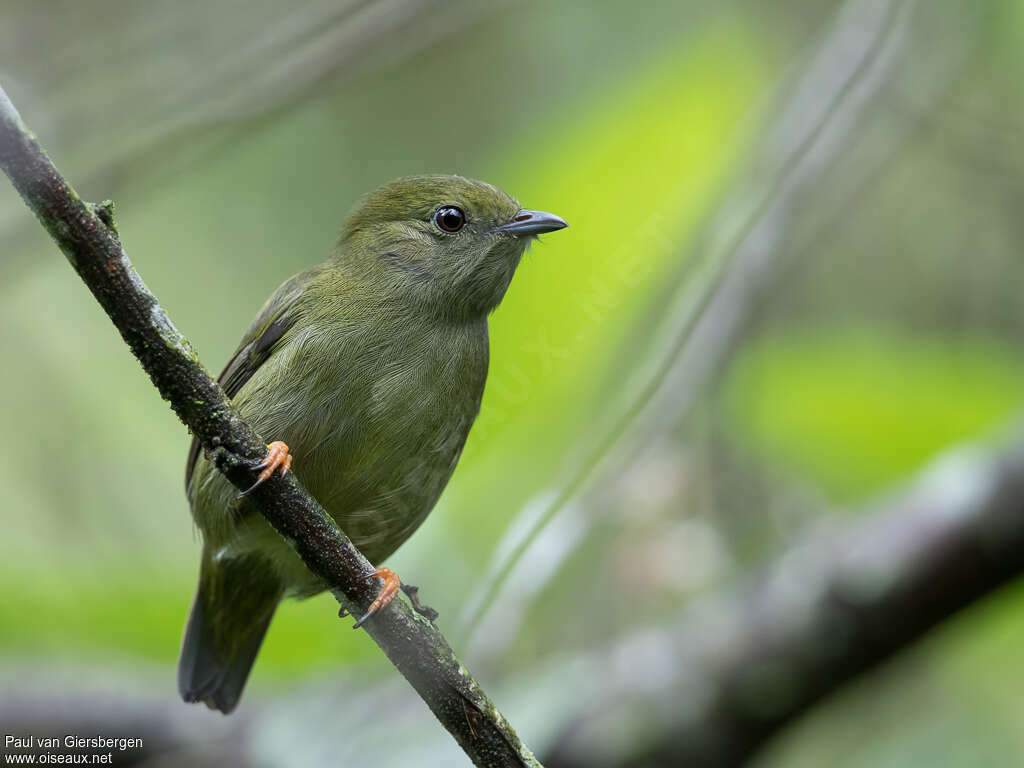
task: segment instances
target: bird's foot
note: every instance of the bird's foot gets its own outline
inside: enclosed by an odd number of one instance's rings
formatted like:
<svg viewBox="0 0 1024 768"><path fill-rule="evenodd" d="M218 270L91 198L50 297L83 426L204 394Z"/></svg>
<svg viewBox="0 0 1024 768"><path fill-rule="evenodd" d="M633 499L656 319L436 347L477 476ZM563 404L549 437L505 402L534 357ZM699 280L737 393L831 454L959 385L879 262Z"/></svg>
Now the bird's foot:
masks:
<svg viewBox="0 0 1024 768"><path fill-rule="evenodd" d="M421 603L418 596L419 587L407 584L402 584L401 589L409 598L415 611L432 622L436 620L439 616L439 612L428 606Z"/></svg>
<svg viewBox="0 0 1024 768"><path fill-rule="evenodd" d="M247 489L238 494L238 498L245 496L257 488L273 475L280 468L282 477L288 472L292 464L293 457L290 455L288 446L283 441L274 441L267 446L268 452L264 460L252 468L262 470L255 483Z"/></svg>
<svg viewBox="0 0 1024 768"><path fill-rule="evenodd" d="M379 593L366 612L354 625L352 629L357 629L372 616L391 603L402 584L397 574L389 568L383 567L375 569L367 578L377 578L383 580L383 584Z"/></svg>

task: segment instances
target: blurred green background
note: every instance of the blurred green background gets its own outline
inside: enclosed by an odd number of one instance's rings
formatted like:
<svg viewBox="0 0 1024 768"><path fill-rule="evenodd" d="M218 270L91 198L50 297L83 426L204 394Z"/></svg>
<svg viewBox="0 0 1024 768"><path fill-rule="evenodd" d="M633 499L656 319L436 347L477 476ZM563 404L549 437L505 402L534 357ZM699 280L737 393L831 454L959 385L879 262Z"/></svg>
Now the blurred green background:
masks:
<svg viewBox="0 0 1024 768"><path fill-rule="evenodd" d="M361 194L397 175L438 170L489 180L528 206L558 212L572 228L533 246L492 323L492 366L481 414L453 480L425 526L388 562L442 612L439 625L530 746L542 754L574 712L557 673L578 654L615 649L638 630L661 631L691 602L770 562L819 519L848 516L959 441L997 439L1024 402L1022 280L1024 5L1013 0L917 2L870 0L463 2L237 2L158 4L0 1L0 81L64 174L87 200L115 199L121 237L137 268L210 369L218 371L263 300L283 279L326 256L344 216ZM7 407L0 431L0 709L4 723L45 722L47 717L131 718L169 745L145 764L311 765L325 758L391 765L464 765L463 757L364 635L347 630L329 596L284 605L274 621L239 712L228 719L177 702L173 668L197 570L198 545L182 490L187 436L75 275L7 184L0 185L0 396ZM790 728L757 759L761 766L1009 765L1023 750L1020 643L1024 613L1016 586L964 614ZM373 711L386 703L406 738L394 739ZM699 298L710 284L736 289L704 307ZM709 321L675 342L699 309Z"/></svg>

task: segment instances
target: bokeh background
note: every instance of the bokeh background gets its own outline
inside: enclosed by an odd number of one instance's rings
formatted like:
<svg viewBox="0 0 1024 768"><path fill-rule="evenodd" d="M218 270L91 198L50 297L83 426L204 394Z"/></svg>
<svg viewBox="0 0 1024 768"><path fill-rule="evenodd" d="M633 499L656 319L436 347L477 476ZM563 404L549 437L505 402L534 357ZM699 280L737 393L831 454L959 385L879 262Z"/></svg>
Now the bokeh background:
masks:
<svg viewBox="0 0 1024 768"><path fill-rule="evenodd" d="M326 256L345 215L361 194L399 174L451 171L496 183L529 207L558 212L572 227L534 245L492 322L492 366L481 414L453 480L426 524L389 562L441 613L440 628L539 756L557 748L603 658L634 686L657 685L660 641L692 606L752 578L823 522L842 526L956 444L1005 440L1024 402L1023 208L1024 204L1024 4L1013 0L727 0L561 0L373 0L145 3L0 1L0 82L65 175L87 200L115 199L121 237L137 268L210 369L219 370L262 301L283 279ZM173 668L197 570L199 547L182 490L188 437L60 254L6 183L0 186L0 628L0 723L3 731L143 736L147 748L121 757L147 765L465 765L467 760L363 633L350 632L329 595L283 606L274 620L239 710L228 718L178 702ZM758 767L1015 765L1022 753L1024 595L1013 583L790 725L753 759ZM632 746L659 736L623 723L615 742L626 766ZM672 702L681 711L697 706L692 686Z"/></svg>

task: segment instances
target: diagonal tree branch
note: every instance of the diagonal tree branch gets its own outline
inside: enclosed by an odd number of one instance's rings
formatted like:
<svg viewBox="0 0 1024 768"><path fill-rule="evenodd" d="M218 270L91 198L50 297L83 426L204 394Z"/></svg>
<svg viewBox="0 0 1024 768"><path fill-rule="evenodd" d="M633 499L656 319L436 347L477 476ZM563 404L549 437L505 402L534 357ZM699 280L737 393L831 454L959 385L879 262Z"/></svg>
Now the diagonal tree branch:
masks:
<svg viewBox="0 0 1024 768"><path fill-rule="evenodd" d="M82 201L57 170L23 122L4 91L0 87L0 166L100 303L157 388L183 422L196 434L229 480L243 490L256 479L251 465L265 454L266 444L233 410L228 399L202 365L187 339L179 332L142 281L123 250L112 219L112 203L95 206ZM439 630L399 599L364 626L369 634L420 695L477 766L540 766L534 757L456 656ZM274 477L251 494L262 514L293 547L309 568L329 584L343 608L358 615L366 609L377 591L367 576L372 566L292 474Z"/></svg>

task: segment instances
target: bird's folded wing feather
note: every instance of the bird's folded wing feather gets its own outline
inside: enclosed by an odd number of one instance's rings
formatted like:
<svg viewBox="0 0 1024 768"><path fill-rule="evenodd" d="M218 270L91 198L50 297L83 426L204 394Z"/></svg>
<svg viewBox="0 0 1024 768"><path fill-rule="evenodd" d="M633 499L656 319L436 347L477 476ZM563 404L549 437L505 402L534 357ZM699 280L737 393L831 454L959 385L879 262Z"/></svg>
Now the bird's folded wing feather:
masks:
<svg viewBox="0 0 1024 768"><path fill-rule="evenodd" d="M268 360L285 335L298 319L296 304L309 280L310 274L304 273L293 277L280 286L264 305L217 380L228 397L233 398L264 362ZM199 439L193 437L186 463L186 492L190 484L200 449Z"/></svg>

